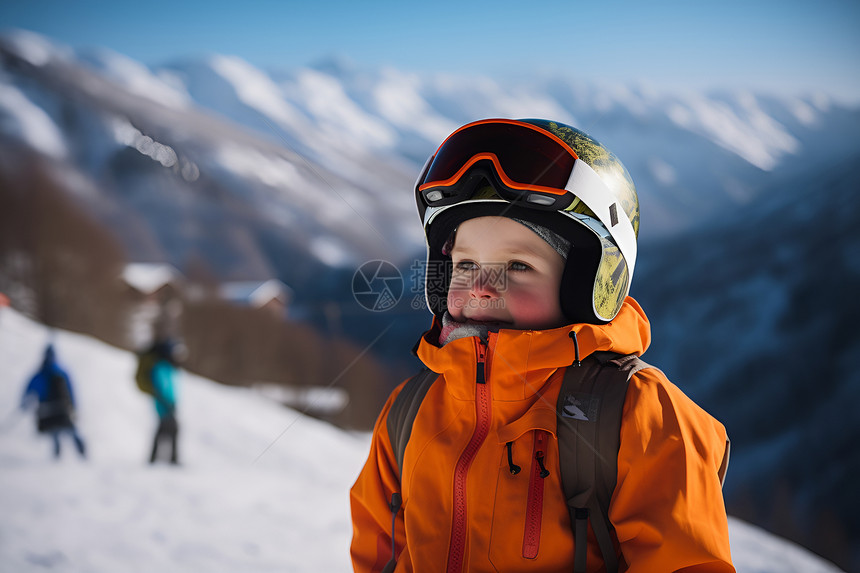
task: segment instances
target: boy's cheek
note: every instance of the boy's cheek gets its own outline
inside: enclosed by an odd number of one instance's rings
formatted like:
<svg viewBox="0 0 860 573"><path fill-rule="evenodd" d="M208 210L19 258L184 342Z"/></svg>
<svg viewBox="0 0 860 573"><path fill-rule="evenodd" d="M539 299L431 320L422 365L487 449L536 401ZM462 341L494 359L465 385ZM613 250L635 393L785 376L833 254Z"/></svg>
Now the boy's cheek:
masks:
<svg viewBox="0 0 860 573"><path fill-rule="evenodd" d="M559 304L556 299L549 295L533 293L523 293L509 292L506 300L508 307L517 323L522 328L534 328L538 329L554 327L564 322L563 314Z"/></svg>
<svg viewBox="0 0 860 573"><path fill-rule="evenodd" d="M460 318L467 301L468 290L462 289L455 289L452 284L451 288L449 288L447 299L447 306L449 314L456 319Z"/></svg>

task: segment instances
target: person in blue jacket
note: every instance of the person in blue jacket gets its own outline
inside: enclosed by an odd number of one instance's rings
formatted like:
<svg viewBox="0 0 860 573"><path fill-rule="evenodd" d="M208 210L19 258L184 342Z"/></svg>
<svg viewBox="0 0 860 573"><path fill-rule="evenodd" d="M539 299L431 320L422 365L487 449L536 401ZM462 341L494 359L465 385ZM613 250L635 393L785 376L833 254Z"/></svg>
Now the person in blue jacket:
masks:
<svg viewBox="0 0 860 573"><path fill-rule="evenodd" d="M159 423L154 439L149 463L155 463L158 458L159 444L166 439L170 444L170 453L169 460L171 464L178 464L177 440L178 436L178 424L176 414L177 387L176 380L176 345L170 341L162 341L155 344L152 351L156 354L156 361L150 373L152 383L155 408L159 418Z"/></svg>
<svg viewBox="0 0 860 573"><path fill-rule="evenodd" d="M36 416L38 433L48 434L53 438L55 458L59 458L61 452L60 435L65 434L70 435L81 457L86 458L85 445L74 424L76 409L74 394L70 377L57 363L55 350L53 344L48 344L45 350L42 365L26 386L21 402L21 409L25 410L37 401Z"/></svg>

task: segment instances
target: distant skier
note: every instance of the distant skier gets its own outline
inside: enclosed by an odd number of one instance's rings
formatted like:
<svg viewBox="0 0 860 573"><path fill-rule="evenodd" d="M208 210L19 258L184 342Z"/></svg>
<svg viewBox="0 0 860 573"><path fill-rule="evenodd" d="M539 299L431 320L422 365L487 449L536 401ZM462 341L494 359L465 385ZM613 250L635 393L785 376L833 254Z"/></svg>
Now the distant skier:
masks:
<svg viewBox="0 0 860 573"><path fill-rule="evenodd" d="M52 344L48 344L45 350L43 361L39 370L29 381L21 400L21 410L27 410L34 401L38 402L36 413L37 428L40 433L50 434L54 443L54 457L59 458L61 450L60 439L61 433L70 435L81 457L86 458L85 445L74 424L76 412L74 395L71 381L67 373L57 364L55 350Z"/></svg>
<svg viewBox="0 0 860 573"><path fill-rule="evenodd" d="M160 442L168 439L171 449L169 458L170 464L178 464L178 452L177 448L178 428L176 413L177 386L176 381L176 366L179 353L177 344L169 340L158 341L146 352L140 355L136 379L139 388L153 397L155 407L159 418L159 422L153 442L149 463L155 463L158 458L158 450Z"/></svg>

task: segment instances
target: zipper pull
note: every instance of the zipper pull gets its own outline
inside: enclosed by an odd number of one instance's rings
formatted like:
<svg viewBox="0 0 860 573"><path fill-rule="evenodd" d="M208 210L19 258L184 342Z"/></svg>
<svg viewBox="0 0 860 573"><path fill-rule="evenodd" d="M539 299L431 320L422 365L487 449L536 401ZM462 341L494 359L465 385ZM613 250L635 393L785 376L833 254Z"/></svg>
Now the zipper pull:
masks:
<svg viewBox="0 0 860 573"><path fill-rule="evenodd" d="M396 515L398 513L402 503L402 497L400 493L394 492L391 497L391 500L389 504L389 508L392 514Z"/></svg>
<svg viewBox="0 0 860 573"><path fill-rule="evenodd" d="M575 367L580 367L581 365L580 354L578 342L577 335L576 331L572 331L568 334L574 344L575 358L573 365Z"/></svg>
<svg viewBox="0 0 860 573"><path fill-rule="evenodd" d="M486 384L485 366L487 347L484 343L479 341L477 343L477 361L476 382L479 384Z"/></svg>
<svg viewBox="0 0 860 573"><path fill-rule="evenodd" d="M535 443L536 449L535 458L540 468L539 476L542 478L546 478L550 473L546 468L544 464L544 453L543 448L546 442L547 435L546 432L538 430L535 437Z"/></svg>
<svg viewBox="0 0 860 573"><path fill-rule="evenodd" d="M478 362L477 365L476 382L479 384L486 384L485 371L485 366L484 362Z"/></svg>
<svg viewBox="0 0 860 573"><path fill-rule="evenodd" d="M549 476L550 472L546 468L543 461L544 459L544 454L541 450L536 453L536 459L539 465L540 469L540 474L539 474L541 478L545 478Z"/></svg>
<svg viewBox="0 0 860 573"><path fill-rule="evenodd" d="M512 448L512 442L507 442L506 446L507 448L507 453L510 473L513 475L517 475L521 471L521 467L513 463Z"/></svg>
<svg viewBox="0 0 860 573"><path fill-rule="evenodd" d="M395 554L396 548L395 538L396 524L396 517L400 509L402 502L402 497L400 493L394 492L388 505L392 515L391 532L391 558L386 564L383 570L383 573L393 572L396 566L397 562Z"/></svg>

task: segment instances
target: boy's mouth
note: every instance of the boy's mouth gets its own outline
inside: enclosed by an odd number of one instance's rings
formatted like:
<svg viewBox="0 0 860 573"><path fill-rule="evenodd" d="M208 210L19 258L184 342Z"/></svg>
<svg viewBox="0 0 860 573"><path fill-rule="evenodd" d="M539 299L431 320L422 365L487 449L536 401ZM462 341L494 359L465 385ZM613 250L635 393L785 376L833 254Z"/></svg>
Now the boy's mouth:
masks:
<svg viewBox="0 0 860 573"><path fill-rule="evenodd" d="M490 317L477 317L473 318L467 318L461 322L468 324L482 326L491 327L502 327L510 323L509 322Z"/></svg>

